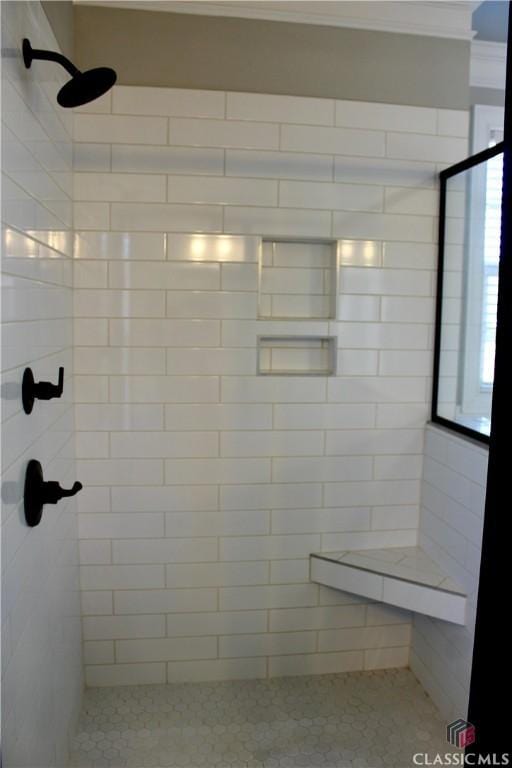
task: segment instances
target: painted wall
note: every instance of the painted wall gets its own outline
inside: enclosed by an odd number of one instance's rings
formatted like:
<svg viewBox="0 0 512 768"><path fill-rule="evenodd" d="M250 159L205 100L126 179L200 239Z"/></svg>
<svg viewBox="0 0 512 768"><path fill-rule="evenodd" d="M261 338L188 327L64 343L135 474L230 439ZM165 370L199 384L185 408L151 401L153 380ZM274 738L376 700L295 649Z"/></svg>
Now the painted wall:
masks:
<svg viewBox="0 0 512 768"><path fill-rule="evenodd" d="M2 326L1 330L2 382L2 741L3 767L66 766L68 731L72 730L80 705L82 685L77 519L75 501L45 507L41 525L30 530L25 523L22 497L26 464L32 457L41 461L46 478L59 480L66 488L77 478L74 457L72 355L72 150L71 143L72 115L57 107L55 96L65 77L55 65L38 62L28 73L23 66L18 46L25 35L38 47L54 49L58 46L39 3L2 3L2 168ZM55 381L60 364L66 371L64 397L59 400L37 402L30 417L21 410L21 383L24 367L30 365L37 379Z"/></svg>
<svg viewBox="0 0 512 768"><path fill-rule="evenodd" d="M47 17L51 27L62 53L72 60L74 59L74 15L73 4L71 0L41 0L41 5Z"/></svg>
<svg viewBox="0 0 512 768"><path fill-rule="evenodd" d="M304 24L189 14L133 10L77 5L75 9L75 47L78 66L84 68L109 64L117 70L120 84L124 85L243 91L381 102L445 108L466 109L469 104L469 73L470 41Z"/></svg>
<svg viewBox="0 0 512 768"><path fill-rule="evenodd" d="M467 625L463 627L415 614L410 666L448 721L467 715L482 537L488 456L487 449L435 426L429 426L426 431L424 472L422 486L419 543L442 567L449 576L466 589L469 597Z"/></svg>
<svg viewBox="0 0 512 768"><path fill-rule="evenodd" d="M89 685L100 685L327 672L408 664L410 615L309 583L308 556L311 551L416 544L424 430L429 408L436 251L437 171L467 154L468 112L294 97L122 86L75 117L75 221L78 232L75 271L75 379L78 474L86 487L79 498L86 674ZM258 237L341 239L338 320L257 320ZM338 339L338 366L335 377L258 377L255 370L258 334L330 334ZM279 252L274 287L289 308L297 294L315 293L316 272Z"/></svg>

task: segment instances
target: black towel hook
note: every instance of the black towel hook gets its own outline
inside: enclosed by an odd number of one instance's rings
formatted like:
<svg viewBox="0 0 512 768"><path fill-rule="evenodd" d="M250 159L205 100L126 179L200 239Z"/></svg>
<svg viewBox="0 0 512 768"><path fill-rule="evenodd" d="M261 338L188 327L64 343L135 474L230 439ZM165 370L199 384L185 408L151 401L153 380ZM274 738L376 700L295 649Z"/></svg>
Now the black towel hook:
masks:
<svg viewBox="0 0 512 768"><path fill-rule="evenodd" d="M61 498L75 496L83 487L80 482L75 482L71 489L62 489L57 481L44 481L42 467L39 461L35 460L30 460L27 466L24 489L24 505L26 522L31 527L37 526L41 522L43 507L44 504L56 504Z"/></svg>

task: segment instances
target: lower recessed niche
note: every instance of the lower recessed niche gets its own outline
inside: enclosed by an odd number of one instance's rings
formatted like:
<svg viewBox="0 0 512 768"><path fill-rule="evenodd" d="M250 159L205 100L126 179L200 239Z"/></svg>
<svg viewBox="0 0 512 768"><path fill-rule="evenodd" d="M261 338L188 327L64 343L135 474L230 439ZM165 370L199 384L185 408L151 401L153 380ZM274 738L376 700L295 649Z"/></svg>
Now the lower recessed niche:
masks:
<svg viewBox="0 0 512 768"><path fill-rule="evenodd" d="M334 375L336 368L336 337L320 336L259 336L258 341L258 375L301 375L321 376Z"/></svg>

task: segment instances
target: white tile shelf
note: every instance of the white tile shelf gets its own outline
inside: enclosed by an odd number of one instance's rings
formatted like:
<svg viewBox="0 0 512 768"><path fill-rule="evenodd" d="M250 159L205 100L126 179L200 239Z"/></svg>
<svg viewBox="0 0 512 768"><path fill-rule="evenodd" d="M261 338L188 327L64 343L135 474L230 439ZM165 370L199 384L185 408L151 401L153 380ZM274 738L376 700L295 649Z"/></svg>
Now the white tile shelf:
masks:
<svg viewBox="0 0 512 768"><path fill-rule="evenodd" d="M336 368L336 336L320 336L276 335L274 336L257 336L258 351L257 370L258 375L289 376L329 376L334 375Z"/></svg>
<svg viewBox="0 0 512 768"><path fill-rule="evenodd" d="M311 580L322 585L352 593L461 625L466 624L466 593L444 574L437 564L419 547L392 548L312 553L310 557L311 569Z"/></svg>

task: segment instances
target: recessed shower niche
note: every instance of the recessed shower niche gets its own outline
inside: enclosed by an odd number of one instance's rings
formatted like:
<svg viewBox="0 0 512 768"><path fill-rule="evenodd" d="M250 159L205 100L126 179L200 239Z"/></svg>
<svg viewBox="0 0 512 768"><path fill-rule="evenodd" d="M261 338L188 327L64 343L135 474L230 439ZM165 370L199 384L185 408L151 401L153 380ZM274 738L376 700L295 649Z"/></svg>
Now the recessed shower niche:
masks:
<svg viewBox="0 0 512 768"><path fill-rule="evenodd" d="M324 376L333 375L336 370L336 337L320 336L259 336L258 341L258 375L301 375Z"/></svg>
<svg viewBox="0 0 512 768"><path fill-rule="evenodd" d="M338 286L338 272L337 241L313 240L292 241L263 239L260 252L259 273L259 318L266 319L307 320L316 319L323 320L336 319Z"/></svg>

